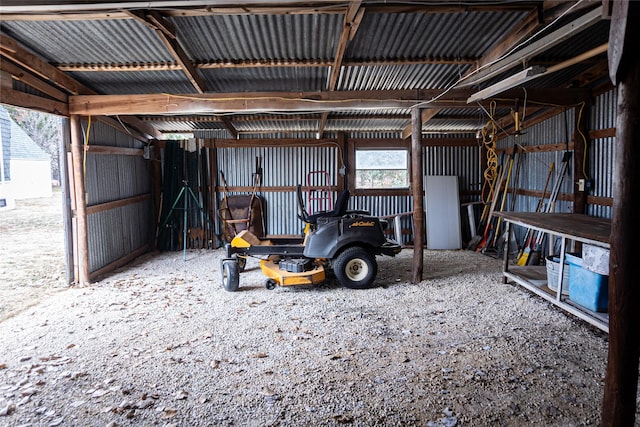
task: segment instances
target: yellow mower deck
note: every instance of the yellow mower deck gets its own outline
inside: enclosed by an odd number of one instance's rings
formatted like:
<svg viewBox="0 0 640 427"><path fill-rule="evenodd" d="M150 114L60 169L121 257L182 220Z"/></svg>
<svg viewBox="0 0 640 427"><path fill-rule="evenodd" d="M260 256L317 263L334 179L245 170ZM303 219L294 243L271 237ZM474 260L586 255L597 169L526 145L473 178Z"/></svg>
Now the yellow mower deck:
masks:
<svg viewBox="0 0 640 427"><path fill-rule="evenodd" d="M316 265L312 270L300 272L289 272L280 269L279 265L269 260L260 260L260 267L263 274L270 279L271 279L281 286L310 285L319 284L325 280L325 270L322 265Z"/></svg>

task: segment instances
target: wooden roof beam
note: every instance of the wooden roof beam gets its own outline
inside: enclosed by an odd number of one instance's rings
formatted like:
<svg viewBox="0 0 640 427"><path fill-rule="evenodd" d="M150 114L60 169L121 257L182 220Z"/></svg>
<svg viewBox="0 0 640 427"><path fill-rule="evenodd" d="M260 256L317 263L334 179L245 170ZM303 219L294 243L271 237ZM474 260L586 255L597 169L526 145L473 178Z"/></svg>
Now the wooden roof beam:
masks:
<svg viewBox="0 0 640 427"><path fill-rule="evenodd" d="M437 108L430 109L426 109L422 111L421 116L421 122L424 127L425 122L426 123L437 115L441 109ZM406 126L402 133L402 139L409 139L412 135L412 123Z"/></svg>
<svg viewBox="0 0 640 427"><path fill-rule="evenodd" d="M0 54L46 82L50 82L72 95L86 94L95 96L96 92L70 77L65 74L36 55L29 52L25 49L16 41L3 33L0 33ZM153 128L134 117L122 118L122 120L150 138L156 138L161 135ZM0 102L5 102L11 104L10 100L6 99L5 91L0 91ZM65 115L70 114L65 110L55 108ZM13 98L18 98L19 93L15 93ZM33 98L29 97L29 103L33 103ZM26 99L21 94L20 99ZM22 80L27 82L26 77ZM45 98L40 98L47 102Z"/></svg>
<svg viewBox="0 0 640 427"><path fill-rule="evenodd" d="M24 48L15 40L3 33L0 33L0 54L6 57L43 80L51 83L74 95L95 93L74 79L68 76L39 57Z"/></svg>
<svg viewBox="0 0 640 427"><path fill-rule="evenodd" d="M337 88L337 83L342 67L344 56L348 42L353 39L362 19L364 15L365 9L360 7L362 2L361 0L357 0L350 3L345 13L344 18L343 25L336 52L334 62L332 66L327 87L329 91L333 91ZM319 122L318 137L320 138L324 132L324 129L328 120L329 112L324 112Z"/></svg>
<svg viewBox="0 0 640 427"><path fill-rule="evenodd" d="M177 40L174 26L161 14L153 9L146 11L125 11L133 18L154 30L169 52L180 66L186 76L198 93L205 93L208 91L206 83L198 73L194 64L181 47Z"/></svg>
<svg viewBox="0 0 640 427"><path fill-rule="evenodd" d="M391 91L345 91L323 92L279 92L243 93L173 94L82 95L70 97L70 114L93 115L152 115L219 114L232 112L253 113L269 113L281 111L304 113L334 111L361 111L373 109L408 109L420 104L421 109L456 108L472 109L466 100L472 91L466 90L449 90L447 99L441 98L435 101L426 101L443 93L440 89ZM529 102L540 102L562 105L572 105L588 97L588 91L579 89L551 89L529 88L528 93ZM505 100L498 100L498 106L512 106L514 97L521 98L521 92L512 90L504 93Z"/></svg>
<svg viewBox="0 0 640 427"><path fill-rule="evenodd" d="M223 116L222 115L221 120L233 138L238 138L238 132L234 125L233 124L229 116Z"/></svg>

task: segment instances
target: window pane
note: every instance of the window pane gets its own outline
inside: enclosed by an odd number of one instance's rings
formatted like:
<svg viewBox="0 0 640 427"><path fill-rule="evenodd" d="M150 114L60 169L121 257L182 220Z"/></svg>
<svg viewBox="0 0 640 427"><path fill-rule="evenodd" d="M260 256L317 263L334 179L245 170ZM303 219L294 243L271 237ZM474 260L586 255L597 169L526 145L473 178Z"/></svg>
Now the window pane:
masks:
<svg viewBox="0 0 640 427"><path fill-rule="evenodd" d="M356 150L356 169L407 169L407 150Z"/></svg>
<svg viewBox="0 0 640 427"><path fill-rule="evenodd" d="M377 188L408 188L408 154L407 150L356 150L356 167L355 182L356 188L366 189Z"/></svg>

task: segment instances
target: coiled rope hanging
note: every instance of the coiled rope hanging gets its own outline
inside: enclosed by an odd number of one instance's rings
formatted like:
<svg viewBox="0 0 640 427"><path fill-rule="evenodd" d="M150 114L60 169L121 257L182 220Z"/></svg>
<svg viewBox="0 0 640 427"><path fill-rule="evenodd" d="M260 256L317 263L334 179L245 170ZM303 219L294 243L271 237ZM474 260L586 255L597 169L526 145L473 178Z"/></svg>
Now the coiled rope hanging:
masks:
<svg viewBox="0 0 640 427"><path fill-rule="evenodd" d="M495 101L491 101L489 112L490 117L489 119L481 130L482 140L487 152L487 166L483 172L484 180L481 196L485 205L489 204L493 196L494 188L498 173L498 157L496 152L497 132L498 132L497 125L493 119L495 111L496 105Z"/></svg>

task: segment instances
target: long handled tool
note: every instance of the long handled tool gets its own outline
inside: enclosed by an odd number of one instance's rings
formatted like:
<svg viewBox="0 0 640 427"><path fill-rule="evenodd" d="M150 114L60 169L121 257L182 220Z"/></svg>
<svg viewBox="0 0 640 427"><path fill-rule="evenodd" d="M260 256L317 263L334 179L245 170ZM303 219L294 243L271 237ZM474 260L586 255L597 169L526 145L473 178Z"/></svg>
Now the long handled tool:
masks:
<svg viewBox="0 0 640 427"><path fill-rule="evenodd" d="M508 172L506 180L500 208L499 212L503 212L504 210L508 194L509 185L511 178L512 171L513 167L514 159L515 158L511 157L509 164ZM499 217L497 221L496 225L493 231L493 234L491 244L492 247L495 247L499 234L502 221L502 217Z"/></svg>
<svg viewBox="0 0 640 427"><path fill-rule="evenodd" d="M511 163L511 155L509 155L506 160L505 164L501 170L497 181L494 188L494 195L489 212L484 232L483 238L477 246L476 248L476 252L482 252L487 246L492 239L493 224L492 223L494 211L501 194L501 190L503 183L506 184L503 179L505 172L508 168L506 165L507 163Z"/></svg>
<svg viewBox="0 0 640 427"><path fill-rule="evenodd" d="M549 202L545 209L544 213L550 213L554 210L559 191L563 181L563 179L568 167L568 163L572 153L568 151L563 154L562 165L558 178L554 184L549 200ZM534 240L532 250L527 261L527 265L538 265L540 262L541 245L545 235L543 231L538 231Z"/></svg>
<svg viewBox="0 0 640 427"><path fill-rule="evenodd" d="M532 243L534 233L532 228L528 228L525 234L523 241L524 242L517 259L517 265L522 266L527 265L528 260L531 250ZM555 162L552 162L550 166L549 170L543 190L542 195L539 201L535 211L537 213L541 212L544 205L544 201L546 197L547 188L552 174L555 168Z"/></svg>

